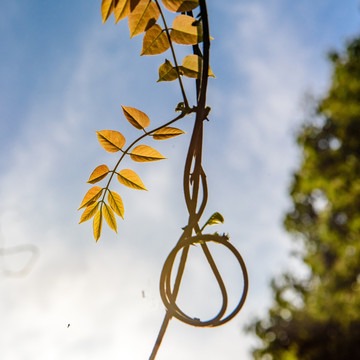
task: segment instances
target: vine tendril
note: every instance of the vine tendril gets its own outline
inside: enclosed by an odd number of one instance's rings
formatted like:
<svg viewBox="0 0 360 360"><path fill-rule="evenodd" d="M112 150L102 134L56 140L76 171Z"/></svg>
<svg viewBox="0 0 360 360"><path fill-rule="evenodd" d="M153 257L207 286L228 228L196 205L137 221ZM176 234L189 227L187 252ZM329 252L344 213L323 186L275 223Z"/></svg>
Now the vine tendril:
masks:
<svg viewBox="0 0 360 360"><path fill-rule="evenodd" d="M196 87L197 101L195 122L185 163L183 183L185 201L189 216L187 225L183 229L183 233L175 246L166 259L160 277L160 296L167 311L151 354L149 360L155 359L170 320L174 317L187 324L200 327L213 327L222 325L231 320L241 309L246 299L248 288L248 277L245 264L240 254L230 242L228 237L215 234L202 234L199 224L200 219L205 209L208 198L208 192L206 175L202 165L203 123L209 113L206 104L206 96L208 80L210 40L206 0L200 0L200 15L203 26L203 53L197 44L193 46L193 53L201 58L203 63L201 77L196 80ZM183 312L176 303L181 281L185 268L190 246L199 243L203 252L219 286L222 298L222 304L218 314L209 320L202 321L198 318L193 318ZM229 315L225 316L228 304L228 295L225 285L218 269L207 245L210 241L224 246L234 255L238 262L243 276L243 291L238 303ZM171 283L171 277L176 257L181 254L173 287ZM200 190L202 190L202 198L199 202ZM187 13L192 16L192 12Z"/></svg>

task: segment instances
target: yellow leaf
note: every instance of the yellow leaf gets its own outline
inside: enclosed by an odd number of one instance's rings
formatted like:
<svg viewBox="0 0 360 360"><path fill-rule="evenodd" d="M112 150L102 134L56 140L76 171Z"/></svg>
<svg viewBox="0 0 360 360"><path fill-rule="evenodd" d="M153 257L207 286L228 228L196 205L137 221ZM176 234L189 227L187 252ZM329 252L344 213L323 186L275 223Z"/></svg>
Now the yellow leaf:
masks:
<svg viewBox="0 0 360 360"><path fill-rule="evenodd" d="M87 221L92 218L95 214L98 208L99 204L99 202L94 202L85 209L80 219L80 220L79 224L83 222Z"/></svg>
<svg viewBox="0 0 360 360"><path fill-rule="evenodd" d="M102 0L101 9L101 10L103 22L104 24L112 13L114 9L114 0Z"/></svg>
<svg viewBox="0 0 360 360"><path fill-rule="evenodd" d="M111 207L104 203L104 206L103 211L104 217L110 228L114 230L117 234L117 223L116 221L114 212Z"/></svg>
<svg viewBox="0 0 360 360"><path fill-rule="evenodd" d="M105 165L99 165L99 166L95 168L95 169L90 176L89 180L86 182L93 184L101 180L106 177L109 171L109 168Z"/></svg>
<svg viewBox="0 0 360 360"><path fill-rule="evenodd" d="M113 153L118 151L124 146L126 141L125 138L120 132L111 130L103 130L101 131L96 131L99 143L106 151Z"/></svg>
<svg viewBox="0 0 360 360"><path fill-rule="evenodd" d="M153 1L149 0L140 0L140 1L133 11L129 14L129 22L130 36L131 38L144 32L148 29L155 24L160 15L160 12L157 6Z"/></svg>
<svg viewBox="0 0 360 360"><path fill-rule="evenodd" d="M224 219L221 213L217 212L215 212L207 221L203 227L202 230L207 226L210 225L215 225L220 223L224 223Z"/></svg>
<svg viewBox="0 0 360 360"><path fill-rule="evenodd" d="M93 222L93 231L94 237L96 241L97 242L100 237L102 228L102 219L103 221L102 212L102 207L100 207L100 208L95 215Z"/></svg>
<svg viewBox="0 0 360 360"><path fill-rule="evenodd" d="M170 61L166 59L164 63L159 67L159 78L157 81L157 82L166 81L172 81L177 79L178 77L178 73L175 67L173 67Z"/></svg>
<svg viewBox="0 0 360 360"><path fill-rule="evenodd" d="M170 35L172 41L178 44L189 45L193 45L198 43L202 41L202 27L201 22L198 21L193 17L185 15L178 15L173 22L172 29Z"/></svg>
<svg viewBox="0 0 360 360"><path fill-rule="evenodd" d="M165 140L174 137L178 136L185 133L185 132L177 128L171 127L164 127L154 132L153 135L152 134L154 140Z"/></svg>
<svg viewBox="0 0 360 360"><path fill-rule="evenodd" d="M84 197L82 202L79 208L77 209L79 210L82 208L87 207L93 203L101 196L103 188L102 190L102 188L98 186L95 186L90 189L89 190Z"/></svg>
<svg viewBox="0 0 360 360"><path fill-rule="evenodd" d="M185 76L192 78L200 78L202 70L203 61L202 58L197 55L187 55L183 60L183 62L181 68ZM208 76L215 77L210 68L209 66Z"/></svg>
<svg viewBox="0 0 360 360"><path fill-rule="evenodd" d="M118 175L118 181L124 185L134 189L141 190L147 190L138 175L133 171L129 169L125 169L121 171L120 171Z"/></svg>
<svg viewBox="0 0 360 360"><path fill-rule="evenodd" d="M165 159L158 151L146 145L140 145L136 147L135 147L130 154L131 159L137 162L147 162L160 160Z"/></svg>
<svg viewBox="0 0 360 360"><path fill-rule="evenodd" d="M130 123L136 128L140 130L149 126L150 124L150 120L148 116L143 112L135 108L122 106L123 111L125 116Z"/></svg>
<svg viewBox="0 0 360 360"><path fill-rule="evenodd" d="M124 208L122 200L120 196L114 191L112 191L108 190L108 200L109 204L116 214L122 218L124 218Z"/></svg>
<svg viewBox="0 0 360 360"><path fill-rule="evenodd" d="M170 11L177 12L183 12L190 11L199 6L199 0L162 0L164 7Z"/></svg>
<svg viewBox="0 0 360 360"><path fill-rule="evenodd" d="M159 25L155 24L149 29L146 32L143 39L143 45L141 55L155 55L160 54L166 51L170 46L168 38L166 34L163 30Z"/></svg>
<svg viewBox="0 0 360 360"><path fill-rule="evenodd" d="M127 17L135 8L139 2L141 0L119 0L114 10L115 21L116 23L121 20Z"/></svg>

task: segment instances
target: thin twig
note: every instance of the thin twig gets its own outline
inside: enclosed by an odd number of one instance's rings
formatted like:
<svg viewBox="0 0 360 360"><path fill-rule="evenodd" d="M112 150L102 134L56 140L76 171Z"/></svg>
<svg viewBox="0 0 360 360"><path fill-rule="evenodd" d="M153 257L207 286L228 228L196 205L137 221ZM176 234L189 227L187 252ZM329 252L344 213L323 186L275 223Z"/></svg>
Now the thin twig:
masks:
<svg viewBox="0 0 360 360"><path fill-rule="evenodd" d="M167 25L166 20L161 7L158 1L159 0L155 0L155 2L160 12L161 17L163 21L168 40L171 50L174 61L175 67L178 75L178 79L182 94L184 102L185 108L189 108L189 105L184 88L181 77L177 60L170 35L169 29Z"/></svg>
<svg viewBox="0 0 360 360"><path fill-rule="evenodd" d="M106 193L109 189L110 184L114 175L115 174L118 167L123 159L129 152L134 145L147 136L149 136L155 132L165 127L170 125L183 118L188 114L192 112L192 110L188 110L190 111L185 111L180 114L175 118L164 124L154 129L149 132L146 132L131 143L123 153L112 171L106 186L102 189L105 189L101 202L103 203L105 198Z"/></svg>

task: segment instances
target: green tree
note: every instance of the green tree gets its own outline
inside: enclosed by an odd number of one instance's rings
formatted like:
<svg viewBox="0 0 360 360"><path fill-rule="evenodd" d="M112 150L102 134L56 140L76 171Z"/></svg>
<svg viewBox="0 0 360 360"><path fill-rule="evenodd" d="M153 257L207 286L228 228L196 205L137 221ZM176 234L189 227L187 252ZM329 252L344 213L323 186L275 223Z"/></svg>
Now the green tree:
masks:
<svg viewBox="0 0 360 360"><path fill-rule="evenodd" d="M273 281L274 303L268 314L267 319L257 321L250 326L250 330L255 331L262 341L262 346L254 350L254 359L298 360L326 360L360 359L360 146L360 37L350 42L342 54L332 53L329 57L333 67L333 75L330 88L326 96L317 103L311 119L302 128L298 136L298 143L302 150L302 163L294 175L290 193L293 203L292 209L287 214L284 223L286 228L303 246L299 256L310 270L307 278L300 280L290 274L285 274L279 279Z"/></svg>

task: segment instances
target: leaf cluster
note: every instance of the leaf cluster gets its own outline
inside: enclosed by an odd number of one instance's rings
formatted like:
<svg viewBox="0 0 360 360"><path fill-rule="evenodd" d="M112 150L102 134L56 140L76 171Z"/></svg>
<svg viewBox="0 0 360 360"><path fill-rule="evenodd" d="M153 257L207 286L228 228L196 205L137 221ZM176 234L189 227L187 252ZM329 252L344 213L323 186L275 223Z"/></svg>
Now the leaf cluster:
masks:
<svg viewBox="0 0 360 360"><path fill-rule="evenodd" d="M85 194L79 209L84 209L80 219L80 223L93 219L93 231L96 242L100 237L104 218L110 228L117 232L117 224L116 215L124 219L124 208L121 196L116 192L110 189L111 182L115 175L119 183L127 187L138 190L147 190L137 173L131 169L120 169L120 165L126 156L135 162L150 162L165 159L163 155L155 149L139 142L150 135L154 140L166 140L180 135L185 132L169 125L196 111L196 107L190 108L181 78L186 77L198 79L202 76L203 61L201 53L186 55L179 67L173 45L196 45L203 41L203 32L201 19L194 18L191 12L199 6L199 0L162 0L162 5L170 12L181 13L174 18L171 29L167 25L163 11L158 0L102 0L101 9L103 24L113 15L116 23L127 18L131 38L144 33L141 55L155 55L162 54L170 49L174 63L167 59L160 65L158 82L178 80L182 94L183 100L175 109L181 113L163 125L149 131L150 120L147 114L135 107L122 106L123 115L131 125L143 133L126 148L126 137L118 131L105 129L96 132L98 140L103 149L111 153L121 153L120 158L112 170L105 164L97 166L91 174L88 183L95 184L101 181L107 181L104 187L94 186ZM208 76L214 76L209 67ZM162 26L157 22L161 18L163 22Z"/></svg>
<svg viewBox="0 0 360 360"><path fill-rule="evenodd" d="M116 23L123 19L128 18L129 29L131 38L144 33L141 55L159 55L171 48L174 54L173 44L188 45L195 45L202 42L202 23L192 16L183 14L177 15L173 21L171 28L167 26L163 12L158 1L146 0L103 0L101 10L104 24L113 13ZM199 78L202 70L202 58L198 55L192 54L184 57L181 66L177 66L177 60L175 66L167 58L159 69L159 77L158 82L163 81L172 81L177 79L181 76L193 78ZM162 0L162 3L167 10L179 13L190 12L199 6L199 0L190 1L178 0ZM164 23L163 27L157 23L161 15ZM215 76L209 68L209 76Z"/></svg>
<svg viewBox="0 0 360 360"><path fill-rule="evenodd" d="M134 147L135 143L146 136L152 136L154 140L166 140L184 133L182 130L173 127L165 126L151 132L146 132L145 128L150 125L150 119L146 114L139 110L134 108L122 106L124 116L135 129L141 130L145 133L124 150L126 139L120 132L113 130L96 131L98 140L103 149L111 153L115 153L119 152L122 154L114 169L110 170L107 165L100 165L96 167L89 177L88 183L95 184L107 178L109 179L105 187L93 186L85 195L78 210L85 209L80 219L80 223L87 221L94 217L93 224L93 231L96 242L100 237L104 218L111 229L117 232L117 223L115 215L124 218L124 208L121 196L116 192L109 189L112 178L116 175L119 183L127 187L138 190L147 190L137 173L130 169L126 169L118 170L120 164L124 157L128 156L135 162L150 162L165 159L157 150L147 145L139 145Z"/></svg>

